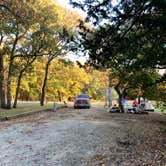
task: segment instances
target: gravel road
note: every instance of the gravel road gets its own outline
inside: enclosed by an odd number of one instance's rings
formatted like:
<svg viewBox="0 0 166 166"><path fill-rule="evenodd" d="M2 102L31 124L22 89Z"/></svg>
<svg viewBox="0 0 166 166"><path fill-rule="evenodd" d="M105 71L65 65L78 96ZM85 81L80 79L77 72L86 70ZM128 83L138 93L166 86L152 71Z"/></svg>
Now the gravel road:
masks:
<svg viewBox="0 0 166 166"><path fill-rule="evenodd" d="M0 166L101 166L124 166L131 165L129 166L142 165L165 165L166 163L164 152L165 145L163 133L159 133L159 129L163 126L154 125L154 122L158 123L158 118L161 120L166 120L164 115L157 115L152 114L144 115L111 114L105 111L105 109L101 106L94 106L90 109L81 109L75 110L70 107L61 109L56 112L44 112L26 117L0 123ZM148 144L152 148L142 147L142 145L147 144L145 140L141 139L145 137L151 137L150 142L158 140L158 148L152 146L154 145ZM135 134L134 132L137 127L136 125L141 126L143 117L145 126L138 130L139 134ZM153 130L148 135L143 133L150 131L148 130L152 128ZM132 135L133 133L137 142L134 142ZM154 161L155 150L158 155ZM144 141L144 144L139 144L138 139L140 141ZM153 136L157 133L157 137ZM132 125L136 128L131 128Z"/></svg>

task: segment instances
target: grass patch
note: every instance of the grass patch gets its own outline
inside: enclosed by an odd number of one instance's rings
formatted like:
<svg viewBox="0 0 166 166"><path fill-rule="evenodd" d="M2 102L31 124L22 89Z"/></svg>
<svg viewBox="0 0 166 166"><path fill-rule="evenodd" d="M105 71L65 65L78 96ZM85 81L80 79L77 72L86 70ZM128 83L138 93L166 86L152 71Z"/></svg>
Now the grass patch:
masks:
<svg viewBox="0 0 166 166"><path fill-rule="evenodd" d="M33 103L29 104L30 103L26 104L18 104L18 107L17 108L13 108L9 110L4 109L0 109L0 117L14 116L15 115L24 113L29 112L42 110L49 109L53 108L53 103L48 103L43 106L39 106L41 105L38 103Z"/></svg>
<svg viewBox="0 0 166 166"><path fill-rule="evenodd" d="M153 105L154 105L156 109L155 108L155 112L166 113L166 103L164 102L157 101L159 102L157 102L153 101Z"/></svg>
<svg viewBox="0 0 166 166"><path fill-rule="evenodd" d="M155 112L166 113L166 109L164 108L157 108L156 107Z"/></svg>

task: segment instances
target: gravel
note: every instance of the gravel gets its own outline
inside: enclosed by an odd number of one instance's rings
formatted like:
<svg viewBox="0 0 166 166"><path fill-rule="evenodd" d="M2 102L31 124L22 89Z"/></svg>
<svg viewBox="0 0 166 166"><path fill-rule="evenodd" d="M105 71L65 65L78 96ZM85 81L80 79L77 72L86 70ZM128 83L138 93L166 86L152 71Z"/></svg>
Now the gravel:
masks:
<svg viewBox="0 0 166 166"><path fill-rule="evenodd" d="M139 122L139 118L134 119L129 116L128 119L123 117L128 115L112 114L107 113L103 108L98 106L89 110L85 109L78 110L74 110L70 108L65 108L53 113L51 112L42 113L21 119L13 120L6 122L0 123L0 166L95 166L102 165L100 166L129 165L138 165L137 161L133 161L127 160L133 154L133 146L131 145L132 141L129 143L127 131L124 126ZM146 159L151 160L152 155L146 156L135 155L140 157L141 163L146 162ZM160 164L165 164L162 157ZM149 116L148 114L143 116ZM123 141L123 144L119 143Z"/></svg>

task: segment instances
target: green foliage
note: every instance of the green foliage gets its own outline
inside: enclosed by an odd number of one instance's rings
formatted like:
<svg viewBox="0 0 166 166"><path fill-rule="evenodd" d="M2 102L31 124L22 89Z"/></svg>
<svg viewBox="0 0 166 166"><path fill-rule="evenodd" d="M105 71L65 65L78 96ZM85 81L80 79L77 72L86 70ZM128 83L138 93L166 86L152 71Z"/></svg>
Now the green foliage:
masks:
<svg viewBox="0 0 166 166"><path fill-rule="evenodd" d="M61 94L62 100L68 100L69 97L73 98L78 94L86 92L87 93L94 99L102 100L105 96L105 89L107 88L108 84L107 76L104 72L100 72L94 69L89 73L86 72L85 69L79 67L76 63L59 59L55 59L50 66L49 73L48 81L46 91L46 100L49 101L59 101L59 97L58 90ZM45 57L38 59L37 60L33 65L33 69L30 73L26 73L23 78L21 87L21 92L19 96L19 99L24 100L39 100L40 93L42 81L42 79L44 75L44 65Z"/></svg>
<svg viewBox="0 0 166 166"><path fill-rule="evenodd" d="M23 1L15 0L17 1L8 0L0 2L0 12L1 16L0 25L0 48L3 54L3 58L5 61L5 68L8 70L5 70L5 81L7 84L6 92L7 96L7 107L10 108L11 106L11 96L17 100L17 93L15 94L20 89L20 97L22 99L38 99L42 83L41 81L44 76L41 72L40 78L35 75L32 70L35 68L32 64L34 63L37 57L45 57L43 63L50 62L57 56L63 56L66 52L66 47L67 39L72 36L78 24L77 18L79 18L79 15L70 10L67 9L60 6L56 3L50 0L35 0ZM22 83L21 90L19 86L19 83ZM22 77L26 78L21 82ZM2 66L1 68L2 72L3 70ZM70 17L71 19L67 19ZM33 78L29 78L32 76Z"/></svg>
<svg viewBox="0 0 166 166"><path fill-rule="evenodd" d="M80 27L80 38L76 40L77 46L81 46L79 49L90 56L89 63L97 68L107 68L112 70L112 77L110 81L110 85L115 86L118 93L119 97L125 97L127 94L134 98L135 97L141 95L145 96L149 98L155 98L151 95L148 95L147 88L165 80L165 75L161 79L154 69L161 67L165 68L166 64L166 58L165 53L166 51L164 33L165 35L165 11L166 3L164 0L156 1L151 0L139 1L135 0L127 1L117 1L117 5L113 5L112 1L108 0L102 1L91 1L85 0L82 4L75 1L71 0L73 5L82 9L87 13L87 17L86 21L90 24L93 24L92 28L87 28L86 23L81 22ZM158 85L153 87L153 92L158 89ZM162 95L156 95L156 98L161 99Z"/></svg>

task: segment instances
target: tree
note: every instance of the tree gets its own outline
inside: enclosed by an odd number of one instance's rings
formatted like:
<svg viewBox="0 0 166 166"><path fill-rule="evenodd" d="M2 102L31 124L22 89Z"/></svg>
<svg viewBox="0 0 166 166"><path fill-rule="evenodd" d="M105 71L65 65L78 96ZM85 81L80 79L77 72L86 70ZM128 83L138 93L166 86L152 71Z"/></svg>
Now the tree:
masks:
<svg viewBox="0 0 166 166"><path fill-rule="evenodd" d="M121 1L116 5L113 4L112 1L107 0L103 1L87 1L85 0L83 5L72 1L73 5L81 8L86 11L88 15L86 21L93 25L91 29L85 27L83 21L80 25L80 31L81 39L79 40L83 47L84 51L89 53L90 58L89 63L98 68L111 68L116 79L116 85L113 85L119 96L119 104L123 112L122 102L121 102L124 95L125 90L130 83L129 79L127 84L124 84L124 80L126 81L130 76L133 72L138 71L143 69L147 70L148 69L165 68L166 64L165 51L166 51L164 33L165 35L165 29L163 25L165 24L165 12L166 2L163 0L158 1L154 0L139 1L135 0L127 1Z"/></svg>
<svg viewBox="0 0 166 166"><path fill-rule="evenodd" d="M12 76L14 72L14 60L16 57L23 56L17 54L17 50L21 47L21 42L22 44L24 39L25 40L27 36L27 32L31 27L34 22L33 22L31 18L33 17L34 12L32 7L31 6L32 1L29 1L29 3L16 1L14 2L10 0L8 1L4 1L0 3L0 12L2 16L1 23L0 21L1 28L0 26L1 32L1 36L4 38L3 43L4 47L3 49L4 53L8 58L7 82L7 86L6 90L7 102L6 108L11 108L11 86Z"/></svg>
<svg viewBox="0 0 166 166"><path fill-rule="evenodd" d="M2 15L2 19L0 20L1 40L0 45L4 47L0 51L0 70L1 74L0 78L1 106L4 107L11 108L12 92L12 88L11 86L13 78L18 77L15 96L14 103L13 107L16 107L20 87L23 74L29 69L38 56L48 57L48 64L45 66L48 66L54 58L62 53L63 46L62 38L67 36L62 36L65 29L70 29L77 21L75 18L79 17L75 13L70 11L70 15L74 18L72 22L68 23L67 17L64 17L64 21L62 21L62 17L60 20L60 13L64 16L67 12L62 13L63 8L59 6L55 3L50 0L44 0L42 1L38 0L34 2L33 0L26 1L22 1L16 0L16 1L9 0L0 2L0 14ZM6 91L4 85L4 71L7 76L6 85ZM7 63L7 69L5 72L3 67L4 59L5 55L5 63ZM46 85L46 79L44 79L42 94L44 94L44 90ZM46 67L46 73L48 73L48 69ZM5 101L7 97L7 106ZM6 92L6 98L5 95L5 90Z"/></svg>
<svg viewBox="0 0 166 166"><path fill-rule="evenodd" d="M19 67L21 67L23 68L19 69L19 74L17 80L16 90L15 95L13 106L13 108L16 108L17 106L18 95L20 90L20 88L22 77L24 73L27 69L28 68L29 68L36 59L37 57L37 55L32 56L34 57L27 57L27 59L24 63L26 64L23 64L23 66L20 65L20 63L19 63Z"/></svg>
<svg viewBox="0 0 166 166"><path fill-rule="evenodd" d="M6 103L5 92L4 77L4 52L2 47L4 46L2 46L3 36L1 36L0 43L0 107L2 108L6 108Z"/></svg>
<svg viewBox="0 0 166 166"><path fill-rule="evenodd" d="M48 75L49 69L49 67L51 63L56 57L61 55L62 56L66 45L65 41L65 37L67 37L64 33L62 34L56 30L55 32L54 29L50 29L45 33L44 31L45 35L45 38L47 42L47 45L44 45L48 47L46 48L45 46L45 50L47 50L48 54L45 58L46 60L45 71L42 87L41 91L40 104L42 106L44 105L45 91L46 86L47 82Z"/></svg>
<svg viewBox="0 0 166 166"><path fill-rule="evenodd" d="M45 45L45 57L47 60L46 59L45 72L41 90L40 103L41 107L42 106L44 105L45 93L47 82L48 75L49 71L49 67L52 61L58 56L63 56L67 50L67 46L68 42L67 41L72 35L78 23L74 14L72 13L73 18L70 21L66 20L66 16L69 16L65 13L64 15L65 8L63 12L62 7L51 4L52 6L50 11L51 13L51 10L55 10L59 11L60 10L60 12L54 13L58 15L57 16L56 20L53 22L52 17L49 18L49 20L47 16L47 24L42 24L43 32L43 36L44 34L46 42ZM63 15L64 16L62 20L62 17L59 15ZM53 15L51 15L53 12L49 15L51 16ZM48 11L47 14L48 16ZM50 18L50 23L49 21Z"/></svg>

